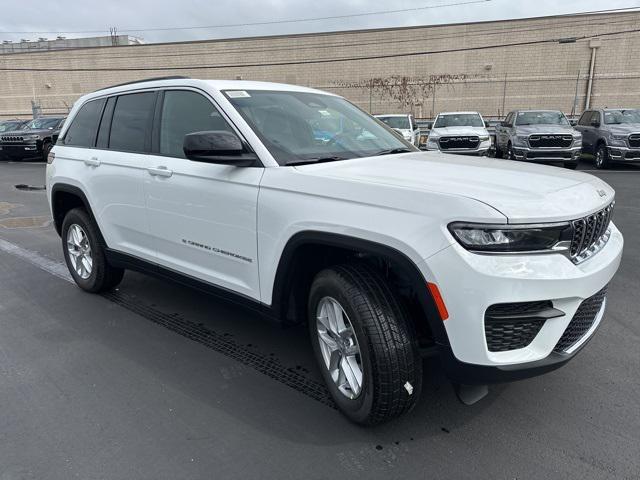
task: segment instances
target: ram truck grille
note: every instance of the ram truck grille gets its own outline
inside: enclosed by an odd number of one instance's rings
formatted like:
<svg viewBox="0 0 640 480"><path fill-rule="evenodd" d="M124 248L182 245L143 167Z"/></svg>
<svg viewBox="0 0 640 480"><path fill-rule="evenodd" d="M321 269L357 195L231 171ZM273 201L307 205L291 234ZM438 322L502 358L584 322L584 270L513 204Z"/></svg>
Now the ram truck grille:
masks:
<svg viewBox="0 0 640 480"><path fill-rule="evenodd" d="M573 230L573 236L570 249L570 254L571 258L574 263L579 263L587 259L601 249L608 240L610 235L609 229L615 206L615 202L612 202L609 206L592 215L572 222Z"/></svg>
<svg viewBox="0 0 640 480"><path fill-rule="evenodd" d="M583 338L592 327L605 301L607 292L607 286L593 296L582 302L568 326L554 349L555 352L560 353L566 352Z"/></svg>
<svg viewBox="0 0 640 480"><path fill-rule="evenodd" d="M531 148L568 148L572 146L573 142L573 135L543 135L537 134L529 136L529 143Z"/></svg>
<svg viewBox="0 0 640 480"><path fill-rule="evenodd" d="M465 149L472 150L477 149L480 143L478 136L451 136L447 137L441 137L439 141L440 150Z"/></svg>
<svg viewBox="0 0 640 480"><path fill-rule="evenodd" d="M633 134L629 136L629 140L628 140L630 148L640 148L640 134Z"/></svg>

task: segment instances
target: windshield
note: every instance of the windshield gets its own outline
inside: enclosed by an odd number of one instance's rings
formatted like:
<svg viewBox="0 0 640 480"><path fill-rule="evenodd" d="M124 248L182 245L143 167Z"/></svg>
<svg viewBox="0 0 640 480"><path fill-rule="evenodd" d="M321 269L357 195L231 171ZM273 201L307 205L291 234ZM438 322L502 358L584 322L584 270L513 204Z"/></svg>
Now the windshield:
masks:
<svg viewBox="0 0 640 480"><path fill-rule="evenodd" d="M466 126L471 127L484 127L483 120L479 114L448 114L444 115L439 115L433 128L462 127Z"/></svg>
<svg viewBox="0 0 640 480"><path fill-rule="evenodd" d="M342 160L377 155L399 151L415 151L414 147L401 139L397 134L383 126L372 117L342 98L323 94L282 91L228 91L224 92L229 100L251 127L280 165L318 161Z"/></svg>
<svg viewBox="0 0 640 480"><path fill-rule="evenodd" d="M32 121L26 124L22 129L29 130L55 128L61 120L58 118L40 118Z"/></svg>
<svg viewBox="0 0 640 480"><path fill-rule="evenodd" d="M571 125L562 112L535 111L533 112L519 112L516 121L516 125L545 125L549 124L554 125Z"/></svg>
<svg viewBox="0 0 640 480"><path fill-rule="evenodd" d="M604 116L605 124L640 124L640 110L618 110L614 111L605 111Z"/></svg>
<svg viewBox="0 0 640 480"><path fill-rule="evenodd" d="M378 119L390 127L390 128L402 130L410 130L411 128L410 124L409 117L405 116L377 116Z"/></svg>
<svg viewBox="0 0 640 480"><path fill-rule="evenodd" d="M6 122L0 123L0 132L5 132L14 130L20 128L23 122L21 121L15 121L13 122Z"/></svg>

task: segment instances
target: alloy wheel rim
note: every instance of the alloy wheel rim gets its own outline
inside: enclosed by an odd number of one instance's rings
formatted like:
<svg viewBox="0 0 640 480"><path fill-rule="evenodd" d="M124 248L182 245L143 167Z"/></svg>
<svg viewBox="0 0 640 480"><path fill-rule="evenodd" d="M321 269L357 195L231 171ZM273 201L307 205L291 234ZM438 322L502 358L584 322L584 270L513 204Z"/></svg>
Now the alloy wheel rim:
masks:
<svg viewBox="0 0 640 480"><path fill-rule="evenodd" d="M602 166L603 162L603 153L601 149L599 149L596 154L596 165L598 166Z"/></svg>
<svg viewBox="0 0 640 480"><path fill-rule="evenodd" d="M67 235L67 249L71 265L73 269L79 277L86 280L90 277L93 269L93 263L92 252L88 236L83 228L77 224L73 224L69 229Z"/></svg>
<svg viewBox="0 0 640 480"><path fill-rule="evenodd" d="M323 297L318 304L316 315L317 319L316 323L318 340L325 366L338 390L348 399L355 399L361 394L363 383L363 369L360 349L356 335L348 316L338 301L331 297Z"/></svg>

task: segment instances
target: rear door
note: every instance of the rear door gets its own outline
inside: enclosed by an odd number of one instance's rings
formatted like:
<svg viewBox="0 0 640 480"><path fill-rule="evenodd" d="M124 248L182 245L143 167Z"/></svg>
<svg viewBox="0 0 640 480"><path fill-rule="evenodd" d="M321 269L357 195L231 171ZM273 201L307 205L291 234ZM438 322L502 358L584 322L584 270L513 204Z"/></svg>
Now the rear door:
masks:
<svg viewBox="0 0 640 480"><path fill-rule="evenodd" d="M264 168L243 167L191 161L186 158L182 149L185 134L202 131L224 130L239 134L206 94L196 89L166 89L160 97L154 132L154 155L145 176L146 200L150 232L154 239L159 264L164 267L246 295L255 299L260 299L257 258L257 206L259 186Z"/></svg>
<svg viewBox="0 0 640 480"><path fill-rule="evenodd" d="M583 151L592 152L594 148L595 136L595 129L592 123L594 119L598 119L599 115L598 112L592 111L585 111L581 117L576 128L576 129L582 133L583 139Z"/></svg>
<svg viewBox="0 0 640 480"><path fill-rule="evenodd" d="M147 174L151 141L151 131L157 91L144 91L109 98L106 103L96 142L96 149L85 155L82 159L86 173L85 182L93 210L108 246L112 249L150 261L155 261L155 252L148 232L143 182Z"/></svg>

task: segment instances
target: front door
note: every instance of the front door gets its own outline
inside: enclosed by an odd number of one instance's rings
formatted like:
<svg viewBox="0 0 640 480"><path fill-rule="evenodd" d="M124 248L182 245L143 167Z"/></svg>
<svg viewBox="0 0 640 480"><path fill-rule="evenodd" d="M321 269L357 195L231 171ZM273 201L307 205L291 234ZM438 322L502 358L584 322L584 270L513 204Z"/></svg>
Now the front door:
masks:
<svg viewBox="0 0 640 480"><path fill-rule="evenodd" d="M225 130L236 133L207 96L195 90L165 90L156 120L158 136L145 182L146 206L150 232L154 239L158 263L162 266L212 284L244 294L255 299L260 299L257 258L257 206L259 186L264 168L247 168L191 161L186 158L182 149L185 134L202 131Z"/></svg>

